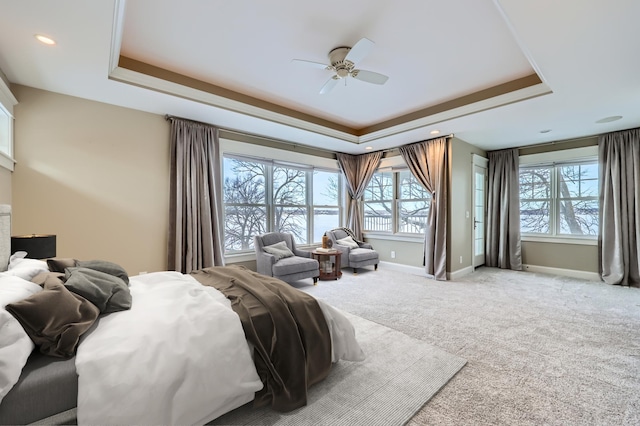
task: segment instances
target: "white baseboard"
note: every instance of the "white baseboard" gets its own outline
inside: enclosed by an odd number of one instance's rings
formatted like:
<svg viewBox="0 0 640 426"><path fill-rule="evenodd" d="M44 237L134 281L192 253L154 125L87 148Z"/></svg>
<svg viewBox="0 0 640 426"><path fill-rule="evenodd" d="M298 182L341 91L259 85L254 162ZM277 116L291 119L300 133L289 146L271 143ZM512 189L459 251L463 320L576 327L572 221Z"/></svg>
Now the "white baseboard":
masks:
<svg viewBox="0 0 640 426"><path fill-rule="evenodd" d="M378 264L386 269L398 271L420 276L429 277L426 273L424 267L418 267L402 264L384 261L380 261Z"/></svg>
<svg viewBox="0 0 640 426"><path fill-rule="evenodd" d="M418 267L396 263L384 261L380 261L380 266L384 266L385 270L386 269L398 271L429 278L433 278L433 276L426 273L424 267ZM454 280L473 272L473 267L470 266L453 272L447 272L447 279Z"/></svg>
<svg viewBox="0 0 640 426"><path fill-rule="evenodd" d="M523 270L525 271L551 274L581 279L592 281L601 281L599 273L584 271L550 267L534 265L523 264Z"/></svg>
<svg viewBox="0 0 640 426"><path fill-rule="evenodd" d="M447 278L450 280L455 280L460 278L466 275L470 274L474 272L474 270L473 266L469 266L462 269L456 271L450 272L447 273Z"/></svg>

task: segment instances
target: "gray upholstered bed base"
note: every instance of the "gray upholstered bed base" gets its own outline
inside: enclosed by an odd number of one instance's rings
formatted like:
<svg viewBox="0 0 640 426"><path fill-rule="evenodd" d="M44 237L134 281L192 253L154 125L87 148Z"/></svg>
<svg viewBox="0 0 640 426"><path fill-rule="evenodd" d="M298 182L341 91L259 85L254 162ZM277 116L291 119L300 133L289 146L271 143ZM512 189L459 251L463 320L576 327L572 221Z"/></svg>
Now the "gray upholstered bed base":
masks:
<svg viewBox="0 0 640 426"><path fill-rule="evenodd" d="M4 425L8 424L12 425L36 423L45 424L71 424L76 423L76 410L78 386L74 359L65 360L43 355L35 350L30 357L18 381L11 390L2 400L0 407L0 424ZM9 262L11 242L11 205L0 204L0 272L6 270Z"/></svg>
<svg viewBox="0 0 640 426"><path fill-rule="evenodd" d="M50 424L60 422L68 424L75 421L75 408L77 404L78 384L74 358L65 360L43 355L35 350L31 355L18 381L7 395L3 399L0 405L0 424L10 424L14 425L36 423L40 422ZM55 419L60 413L65 413L73 409L73 418Z"/></svg>

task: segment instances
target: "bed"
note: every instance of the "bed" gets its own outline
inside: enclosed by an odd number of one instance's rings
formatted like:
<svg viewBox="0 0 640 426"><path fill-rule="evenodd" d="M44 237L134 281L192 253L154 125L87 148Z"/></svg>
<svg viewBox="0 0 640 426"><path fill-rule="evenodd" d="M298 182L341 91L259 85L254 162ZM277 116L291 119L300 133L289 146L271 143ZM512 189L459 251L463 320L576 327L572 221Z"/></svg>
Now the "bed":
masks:
<svg viewBox="0 0 640 426"><path fill-rule="evenodd" d="M339 311L279 280L261 275L242 267L231 266L208 268L188 274L166 271L128 277L125 290L118 280L125 281L120 266L107 261L56 259L46 262L23 258L18 254L9 259L9 270L0 274L0 424L65 423L76 421L80 424L204 424L244 404L269 405L275 410L287 412L306 404L306 389L330 374L331 365L339 360L360 361L365 357L356 340L353 326ZM94 278L111 280L106 274L116 278L113 288ZM4 228L0 246L7 246L9 238ZM6 214L0 217L0 230L9 218ZM7 256L7 247L0 247L0 259ZM0 215L7 209L0 205ZM79 282L86 286L73 288Z"/></svg>

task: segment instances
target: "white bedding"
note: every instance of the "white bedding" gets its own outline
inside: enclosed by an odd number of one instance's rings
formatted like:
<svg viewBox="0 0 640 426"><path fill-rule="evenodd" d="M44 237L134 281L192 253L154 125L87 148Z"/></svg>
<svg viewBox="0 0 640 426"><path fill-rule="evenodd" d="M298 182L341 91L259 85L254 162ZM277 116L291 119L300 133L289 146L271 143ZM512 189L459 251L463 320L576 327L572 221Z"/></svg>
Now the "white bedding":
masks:
<svg viewBox="0 0 640 426"><path fill-rule="evenodd" d="M227 402L247 394L251 400L254 392L262 388L238 317L232 310L228 300L217 290L201 285L190 276L174 272L159 272L130 278L130 288L133 300L132 309L101 317L96 327L86 335L79 346L76 357L76 369L79 377L78 400L78 424L203 424L222 414Z"/></svg>
<svg viewBox="0 0 640 426"><path fill-rule="evenodd" d="M200 285L193 277L175 272L157 272L129 278L133 302L130 310L102 316L82 338L76 356L79 390L77 411L79 424L203 424L253 399L255 392L262 388L240 321L223 294L213 288ZM330 328L334 362L340 359L355 361L365 358L356 340L353 326L337 309L318 301ZM18 377L30 350L19 360L9 365L0 362L0 376ZM24 344L24 336L32 349L33 345L19 325L18 340ZM18 349L17 345L5 344L4 348Z"/></svg>
<svg viewBox="0 0 640 426"><path fill-rule="evenodd" d="M4 309L6 305L26 298L42 290L40 286L13 275L0 275L0 402L16 383L27 360L34 347L33 343L17 320L8 312Z"/></svg>

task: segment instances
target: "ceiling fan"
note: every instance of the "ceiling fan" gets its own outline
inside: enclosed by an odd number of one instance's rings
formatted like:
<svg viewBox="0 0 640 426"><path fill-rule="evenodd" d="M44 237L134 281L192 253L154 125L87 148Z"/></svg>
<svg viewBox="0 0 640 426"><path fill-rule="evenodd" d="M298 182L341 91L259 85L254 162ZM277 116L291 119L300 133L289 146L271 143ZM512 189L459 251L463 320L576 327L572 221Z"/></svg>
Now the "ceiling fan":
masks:
<svg viewBox="0 0 640 426"><path fill-rule="evenodd" d="M366 38L362 38L352 47L337 47L330 51L328 55L330 64L329 65L317 62L298 59L292 59L293 62L320 68L331 71L335 73L320 89L320 94L325 94L331 91L339 81L350 76L355 79L370 83L381 85L388 81L388 76L371 71L356 69L356 64L366 57L370 53L374 46L373 42Z"/></svg>

